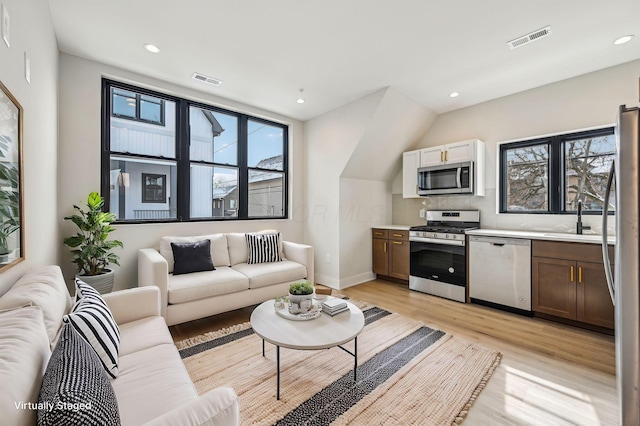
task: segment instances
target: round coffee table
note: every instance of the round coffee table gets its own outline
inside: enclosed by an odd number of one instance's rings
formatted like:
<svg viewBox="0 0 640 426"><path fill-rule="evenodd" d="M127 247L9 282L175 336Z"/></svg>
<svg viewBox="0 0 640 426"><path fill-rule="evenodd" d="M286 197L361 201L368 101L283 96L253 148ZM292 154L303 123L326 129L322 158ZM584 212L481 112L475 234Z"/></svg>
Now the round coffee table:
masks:
<svg viewBox="0 0 640 426"><path fill-rule="evenodd" d="M277 375L277 399L280 400L280 347L299 350L314 350L338 347L354 357L354 381L356 380L357 360L357 337L364 327L364 316L361 310L351 303L345 300L349 309L332 317L322 312L318 318L304 321L296 321L287 319L277 314L273 299L261 304L252 312L250 322L255 333L262 338L262 352L265 357L265 341L271 343L276 346ZM352 340L354 341L354 352L350 351L340 346ZM287 309L286 305L281 309Z"/></svg>

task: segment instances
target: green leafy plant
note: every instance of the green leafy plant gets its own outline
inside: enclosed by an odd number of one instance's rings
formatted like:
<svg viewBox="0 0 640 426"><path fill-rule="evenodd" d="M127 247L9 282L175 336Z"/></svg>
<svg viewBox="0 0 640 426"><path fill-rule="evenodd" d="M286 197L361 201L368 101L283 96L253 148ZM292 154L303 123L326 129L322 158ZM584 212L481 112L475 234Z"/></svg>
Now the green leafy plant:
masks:
<svg viewBox="0 0 640 426"><path fill-rule="evenodd" d="M306 280L297 282L290 285L289 289L289 293L293 295L308 295L313 294L313 286L310 281Z"/></svg>
<svg viewBox="0 0 640 426"><path fill-rule="evenodd" d="M91 192L88 197L86 211L75 205L73 206L77 214L63 218L72 221L79 229L76 235L64 239L64 244L72 248L73 262L77 265L79 274L92 276L102 274L109 264L119 265L119 256L110 251L116 247L123 247L122 242L117 240L108 240L109 233L116 230L109 224L117 219L112 212L103 212L104 199L96 192Z"/></svg>
<svg viewBox="0 0 640 426"><path fill-rule="evenodd" d="M0 191L0 255L9 254L7 238L20 229L19 196L18 188L19 186L19 172L16 164L10 162L0 161L0 186L8 189ZM7 158L10 147L11 141L9 137L0 135L0 157Z"/></svg>

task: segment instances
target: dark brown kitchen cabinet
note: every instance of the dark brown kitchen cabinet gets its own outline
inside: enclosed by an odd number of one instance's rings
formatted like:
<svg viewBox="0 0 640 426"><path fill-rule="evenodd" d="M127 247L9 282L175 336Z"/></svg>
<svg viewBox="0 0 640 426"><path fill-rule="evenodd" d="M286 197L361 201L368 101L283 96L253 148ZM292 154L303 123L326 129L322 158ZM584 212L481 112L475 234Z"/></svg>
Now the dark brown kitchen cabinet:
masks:
<svg viewBox="0 0 640 426"><path fill-rule="evenodd" d="M405 230L398 230L375 228L372 231L373 272L382 277L390 277L407 282L409 278L409 260L410 256L409 249L409 232Z"/></svg>
<svg viewBox="0 0 640 426"><path fill-rule="evenodd" d="M534 312L610 329L614 329L614 308L608 291L601 254L600 245L533 240L532 245L532 299Z"/></svg>

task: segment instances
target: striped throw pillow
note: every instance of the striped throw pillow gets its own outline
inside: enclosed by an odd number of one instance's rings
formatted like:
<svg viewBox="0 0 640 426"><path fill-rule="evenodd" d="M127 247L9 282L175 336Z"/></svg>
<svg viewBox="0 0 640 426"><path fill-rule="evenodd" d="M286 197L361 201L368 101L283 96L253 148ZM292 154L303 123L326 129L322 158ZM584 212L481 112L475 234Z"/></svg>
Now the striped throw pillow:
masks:
<svg viewBox="0 0 640 426"><path fill-rule="evenodd" d="M113 378L118 377L118 359L120 339L119 329L106 303L97 290L80 280L76 278L76 298L79 298L69 314L62 319L66 323L70 323L73 327L94 349L101 361L107 373Z"/></svg>
<svg viewBox="0 0 640 426"><path fill-rule="evenodd" d="M248 264L252 264L272 262L278 262L282 260L279 253L280 237L280 233L264 234L247 233L246 236L248 252Z"/></svg>

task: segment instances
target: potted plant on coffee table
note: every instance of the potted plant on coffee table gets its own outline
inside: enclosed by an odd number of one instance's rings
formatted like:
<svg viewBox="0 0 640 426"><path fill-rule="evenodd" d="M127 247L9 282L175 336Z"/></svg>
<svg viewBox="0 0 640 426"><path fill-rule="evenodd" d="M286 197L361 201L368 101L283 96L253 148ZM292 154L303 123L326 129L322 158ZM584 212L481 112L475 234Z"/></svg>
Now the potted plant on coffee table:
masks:
<svg viewBox="0 0 640 426"><path fill-rule="evenodd" d="M290 304L294 304L298 306L299 312L306 312L310 309L313 304L313 291L314 291L312 283L308 280L304 280L302 281L296 282L290 285L289 290L289 298Z"/></svg>
<svg viewBox="0 0 640 426"><path fill-rule="evenodd" d="M104 199L96 192L91 192L88 197L85 210L76 205L73 206L77 214L63 218L73 222L78 228L77 234L64 239L64 244L72 248L73 262L77 265L78 271L77 277L95 288L101 293L106 293L112 290L115 272L107 267L111 264L119 265L119 256L110 251L116 247L124 247L120 240L107 240L109 234L115 230L110 224L117 219L113 213L103 211Z"/></svg>

